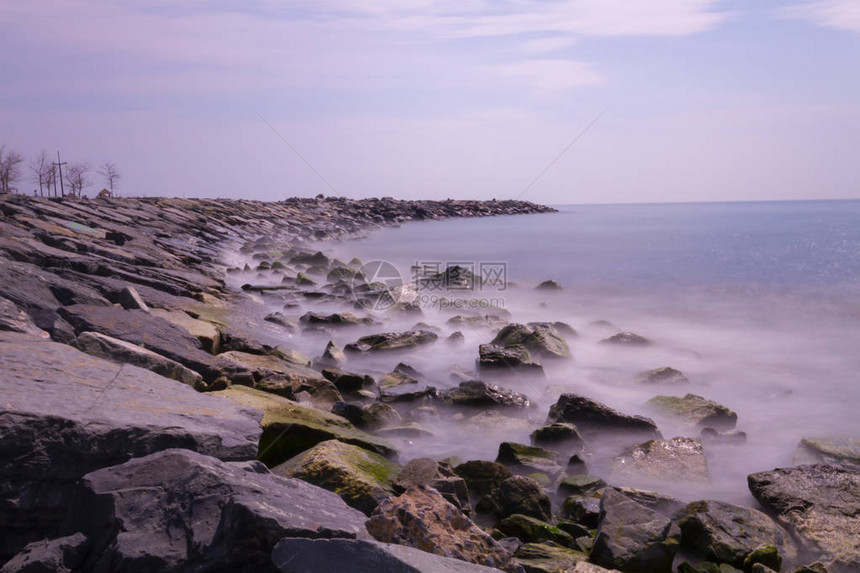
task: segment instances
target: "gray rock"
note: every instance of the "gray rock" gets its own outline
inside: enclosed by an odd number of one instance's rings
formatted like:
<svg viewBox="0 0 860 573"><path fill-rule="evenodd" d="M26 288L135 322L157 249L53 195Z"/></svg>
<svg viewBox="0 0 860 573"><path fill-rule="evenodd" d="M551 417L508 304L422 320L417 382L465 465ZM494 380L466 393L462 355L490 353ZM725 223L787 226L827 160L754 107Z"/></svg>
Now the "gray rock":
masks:
<svg viewBox="0 0 860 573"><path fill-rule="evenodd" d="M641 372L636 375L635 380L640 383L645 384L674 385L681 384L689 384L689 379L679 370L669 367L663 367Z"/></svg>
<svg viewBox="0 0 860 573"><path fill-rule="evenodd" d="M116 364L88 355L68 346L20 334L0 333L0 361L3 365L0 387L3 409L0 413L0 560L8 559L28 543L53 533L65 513L74 485L85 473L168 448L187 448L225 459L249 459L255 456L260 435L259 412L198 392L187 386L134 366Z"/></svg>
<svg viewBox="0 0 860 573"><path fill-rule="evenodd" d="M614 481L641 484L668 482L709 483L708 465L701 443L696 439L675 437L670 440L651 440L629 447L612 461L611 468L611 475Z"/></svg>
<svg viewBox="0 0 860 573"><path fill-rule="evenodd" d="M532 404L526 395L504 388L477 380L463 381L457 387L442 393L441 397L445 401L455 405L475 407L486 407L491 406L502 407L527 408Z"/></svg>
<svg viewBox="0 0 860 573"><path fill-rule="evenodd" d="M0 568L0 573L71 573L75 571L79 571L89 548L86 536L79 532L72 535L56 539L37 541L29 544L17 555Z"/></svg>
<svg viewBox="0 0 860 573"><path fill-rule="evenodd" d="M502 442L499 447L496 462L506 466L516 474L528 476L537 479L539 475L545 481L545 485L549 485L557 480L563 472L561 454L535 446L531 446L512 442Z"/></svg>
<svg viewBox="0 0 860 573"><path fill-rule="evenodd" d="M203 379L199 374L175 361L136 345L95 332L83 332L72 342L72 346L90 355L109 360L116 363L137 366L190 386L201 391L204 387Z"/></svg>
<svg viewBox="0 0 860 573"><path fill-rule="evenodd" d="M643 336L630 332L620 332L600 341L600 343L622 346L639 347L650 345L651 341Z"/></svg>
<svg viewBox="0 0 860 573"><path fill-rule="evenodd" d="M590 560L603 567L620 569L626 573L670 573L672 569L672 562L678 547L677 531L673 529L671 519L634 501L615 488L607 488L600 503L600 520Z"/></svg>
<svg viewBox="0 0 860 573"><path fill-rule="evenodd" d="M44 331L36 326L28 314L18 308L16 304L6 298L0 297L0 331L8 331L28 334L34 336L42 336Z"/></svg>
<svg viewBox="0 0 860 573"><path fill-rule="evenodd" d="M547 359L556 358L570 358L571 354L567 343L555 327L548 323L533 323L534 327L520 324L509 324L502 328L490 343L502 347L518 345L524 346L533 354Z"/></svg>
<svg viewBox="0 0 860 573"><path fill-rule="evenodd" d="M631 435L646 435L658 438L661 437L656 425L651 419L640 416L635 416L623 414L601 403L578 395L568 393L561 395L556 403L550 408L547 423L565 422L574 424L581 433L586 436L604 433L623 433Z"/></svg>
<svg viewBox="0 0 860 573"><path fill-rule="evenodd" d="M500 485L490 493L479 500L476 506L476 511L501 519L514 514L523 514L544 521L551 521L551 501L540 484L532 478L516 475L502 481Z"/></svg>
<svg viewBox="0 0 860 573"><path fill-rule="evenodd" d="M285 538L276 545L272 555L273 562L281 573L317 573L343 570L346 563L350 573L487 573L498 572L502 570L429 553L415 548L369 540L327 539Z"/></svg>
<svg viewBox="0 0 860 573"><path fill-rule="evenodd" d="M498 371L502 373L509 371L527 372L543 375L543 368L538 362L534 361L531 354L524 346L514 345L505 347L489 344L481 344L479 348L479 355L477 366L479 370Z"/></svg>
<svg viewBox="0 0 860 573"><path fill-rule="evenodd" d="M562 290L562 285L557 281L549 279L538 284L535 288L537 290L551 291L555 291Z"/></svg>
<svg viewBox="0 0 860 573"><path fill-rule="evenodd" d="M460 476L465 480L472 499L476 500L494 491L507 479L513 476L511 471L502 465L494 462L479 460L473 460L457 465L454 469L455 473Z"/></svg>
<svg viewBox="0 0 860 573"><path fill-rule="evenodd" d="M135 288L129 286L122 289L119 294L118 301L123 308L127 310L141 310L145 312L149 312L149 308Z"/></svg>
<svg viewBox="0 0 860 573"><path fill-rule="evenodd" d="M647 405L654 413L670 418L677 423L689 428L699 428L710 427L720 430L729 430L735 427L737 420L737 414L721 404L694 394L687 394L681 398L670 396L657 396L648 401Z"/></svg>
<svg viewBox="0 0 860 573"><path fill-rule="evenodd" d="M420 330L415 331L407 331L399 333L386 333L364 336L358 339L355 343L346 345L344 350L355 352L369 352L403 350L410 349L431 343L438 339L438 335L432 331Z"/></svg>
<svg viewBox="0 0 860 573"><path fill-rule="evenodd" d="M847 436L829 438L819 437L806 437L802 439L795 454L794 464L798 465L822 463L842 467L849 470L860 471L860 438Z"/></svg>
<svg viewBox="0 0 860 573"><path fill-rule="evenodd" d="M808 465L751 474L748 479L750 491L766 510L774 514L778 522L793 534L801 549L820 556L819 561L835 572L860 570L860 522L857 518L860 513L860 473L828 465Z"/></svg>
<svg viewBox="0 0 860 573"><path fill-rule="evenodd" d="M375 324L375 321L369 317L361 317L353 313L348 312L336 313L328 315L312 312L308 312L300 318L300 322L308 324L323 324L333 326L344 326L367 325Z"/></svg>
<svg viewBox="0 0 860 573"><path fill-rule="evenodd" d="M466 512L470 511L470 501L466 481L455 473L450 464L434 460L430 458L418 458L412 460L404 466L393 483L394 490L399 494L416 485L425 485L433 488L440 492L445 499L459 509Z"/></svg>
<svg viewBox="0 0 860 573"><path fill-rule="evenodd" d="M172 571L185 573L209 571L275 571L270 559L272 548L282 537L364 538L364 515L348 506L335 494L296 479L282 478L269 473L260 462L226 462L185 450L167 450L85 475L69 514L67 527L87 534L92 548L82 569L90 571Z"/></svg>

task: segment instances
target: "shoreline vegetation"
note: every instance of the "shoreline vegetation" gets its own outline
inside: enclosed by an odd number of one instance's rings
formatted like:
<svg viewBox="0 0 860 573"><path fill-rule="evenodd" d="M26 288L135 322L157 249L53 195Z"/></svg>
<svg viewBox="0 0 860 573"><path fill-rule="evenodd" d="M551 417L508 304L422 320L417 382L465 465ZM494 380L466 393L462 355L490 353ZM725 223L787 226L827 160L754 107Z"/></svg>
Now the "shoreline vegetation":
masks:
<svg viewBox="0 0 860 573"><path fill-rule="evenodd" d="M532 431L530 444L503 441L494 460L402 459L395 440L422 435L421 415L525 423L521 413L535 409L530 397L502 381L542 375L545 362L572 359L568 344L577 334L569 325L552 321L521 324L504 309L478 308L454 318L464 326L491 330L492 340L475 349L475 371L459 373L453 387L441 391L409 364L410 356L464 341L425 322L421 308L403 296L403 288L368 278L361 260L337 260L324 245L390 225L447 218L549 213L555 209L522 201L402 201L389 198L358 200L322 197L268 202L220 199L56 199L3 194L0 203L0 573L127 571L305 573L337 570L362 572L693 573L846 572L860 569L860 439L806 438L798 449L797 466L752 474L747 478L756 508L709 500L684 501L653 491L626 487L625 477L707 482L706 447L743 441L734 412L702 396L655 397L652 412L620 412L587 397L564 392ZM362 368L363 358L384 353L403 361L383 376ZM684 381L682 372L666 368L643 373L643 383L661 387ZM657 422L641 414L673 417L691 428L688 436L662 436ZM615 332L604 343L645 348L651 341L632 332ZM447 267L436 277L451 285L477 280L465 268ZM292 336L323 340L312 357L286 342ZM601 457L610 460L617 483L588 474ZM344 327L362 331L341 348L326 336ZM564 287L549 279L537 287L548 292ZM406 316L415 327L391 331ZM621 448L617 454L604 451L608 442Z"/></svg>

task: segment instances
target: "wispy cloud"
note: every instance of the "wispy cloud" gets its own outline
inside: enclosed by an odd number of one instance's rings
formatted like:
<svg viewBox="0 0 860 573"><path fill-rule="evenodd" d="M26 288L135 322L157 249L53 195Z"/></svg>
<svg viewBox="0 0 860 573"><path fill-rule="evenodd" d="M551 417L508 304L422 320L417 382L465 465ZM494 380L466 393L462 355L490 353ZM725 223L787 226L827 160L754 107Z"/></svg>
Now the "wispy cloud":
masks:
<svg viewBox="0 0 860 573"><path fill-rule="evenodd" d="M812 2L808 2L782 8L777 13L783 17L808 20L821 26L852 31L860 33L860 3L856 0L817 0Z"/></svg>
<svg viewBox="0 0 860 573"><path fill-rule="evenodd" d="M491 70L500 75L512 77L527 81L531 86L543 95L555 96L571 88L598 84L604 82L604 77L598 72L592 64L582 62L558 59L534 59L496 66Z"/></svg>

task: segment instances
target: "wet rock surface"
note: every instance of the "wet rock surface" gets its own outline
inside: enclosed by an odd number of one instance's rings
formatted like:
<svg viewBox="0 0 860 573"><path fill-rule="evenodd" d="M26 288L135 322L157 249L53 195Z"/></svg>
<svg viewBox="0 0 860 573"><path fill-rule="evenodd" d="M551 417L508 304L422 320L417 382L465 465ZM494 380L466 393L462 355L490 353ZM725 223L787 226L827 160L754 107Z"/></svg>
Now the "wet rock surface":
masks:
<svg viewBox="0 0 860 573"><path fill-rule="evenodd" d="M628 415L619 412L603 404L585 397L572 394L562 394L556 403L550 408L547 423L565 422L574 424L580 432L587 434L614 433L623 432L635 435L650 435L656 437L661 437L656 425L651 419L640 416Z"/></svg>
<svg viewBox="0 0 860 573"><path fill-rule="evenodd" d="M672 481L694 483L709 483L709 472L707 462L702 445L699 441L691 438L676 438L669 440L652 440L629 447L613 461L611 468L611 478L620 482L646 483L656 483Z"/></svg>

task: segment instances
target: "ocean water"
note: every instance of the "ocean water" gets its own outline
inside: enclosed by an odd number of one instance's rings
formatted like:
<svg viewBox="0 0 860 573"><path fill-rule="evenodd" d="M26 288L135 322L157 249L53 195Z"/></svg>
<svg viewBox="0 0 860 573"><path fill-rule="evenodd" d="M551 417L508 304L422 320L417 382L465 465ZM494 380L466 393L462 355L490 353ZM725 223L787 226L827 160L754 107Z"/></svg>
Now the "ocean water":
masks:
<svg viewBox="0 0 860 573"><path fill-rule="evenodd" d="M462 459L494 459L500 441L529 442L528 433L544 422L549 407L563 391L583 394L630 414L648 414L644 403L657 394L680 396L690 392L724 404L739 414L737 428L748 433L745 445L705 445L711 482L694 486L669 479L657 489L688 499L703 498L752 503L746 484L747 474L792 464L799 440L806 436L860 435L860 200L692 204L561 206L556 214L422 222L377 231L357 240L322 246L341 258L391 262L408 284L415 268L461 264L489 277L490 286L457 292L422 292L423 315L379 315L384 324L365 331L397 330L423 321L440 329L440 340L432 346L406 356L376 356L352 360L348 367L383 374L402 360L417 368L436 387L452 387L449 368L474 369L478 345L492 340L494 329L448 324L456 314L482 314L482 303L504 308L513 322L564 321L580 334L567 339L574 359L545 363L546 378L508 377L493 381L529 396L536 404L522 419L478 424L460 416L428 415L417 422L433 435L399 440L403 458L456 455ZM684 372L691 384L661 387L635 382L636 372L669 365ZM645 348L618 348L598 343L616 330L598 320L647 337L655 343ZM605 444L595 457L591 472L608 477L610 460L623 445ZM699 434L656 417L665 438ZM292 342L317 355L326 341L299 336ZM537 291L535 285L550 278L563 284L562 291ZM441 340L454 330L463 331L465 344L454 347ZM479 308L439 309L439 300L477 304ZM336 342L343 345L363 334L365 330L337 333Z"/></svg>

